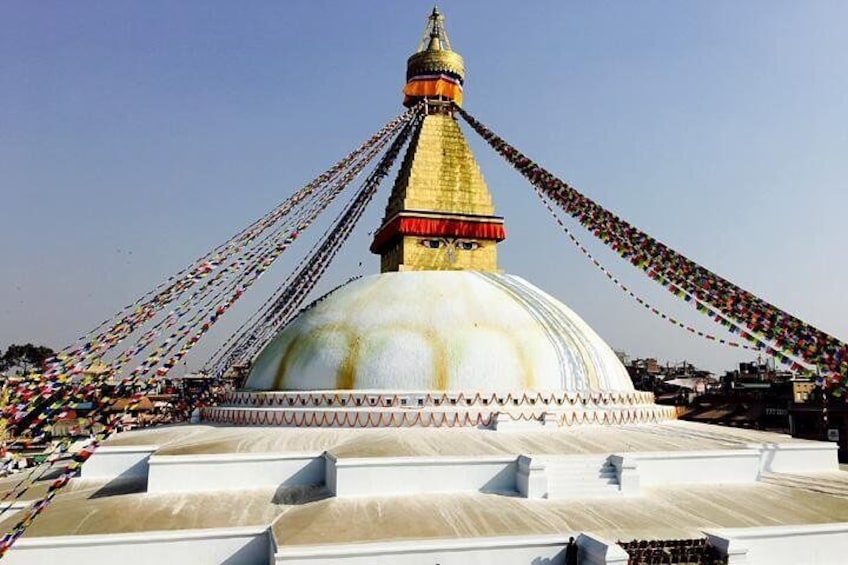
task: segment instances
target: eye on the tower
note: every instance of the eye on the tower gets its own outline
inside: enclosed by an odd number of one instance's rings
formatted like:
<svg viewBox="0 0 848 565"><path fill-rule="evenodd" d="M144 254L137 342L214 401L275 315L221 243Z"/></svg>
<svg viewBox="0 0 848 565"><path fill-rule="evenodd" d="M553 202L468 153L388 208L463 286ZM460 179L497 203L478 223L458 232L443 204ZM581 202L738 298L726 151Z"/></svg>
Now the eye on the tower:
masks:
<svg viewBox="0 0 848 565"><path fill-rule="evenodd" d="M430 249L438 249L444 246L444 242L439 239L421 239L419 241L420 245Z"/></svg>
<svg viewBox="0 0 848 565"><path fill-rule="evenodd" d="M458 240L455 244L456 248L460 250L469 251L474 250L479 248L480 246L479 242L472 240Z"/></svg>

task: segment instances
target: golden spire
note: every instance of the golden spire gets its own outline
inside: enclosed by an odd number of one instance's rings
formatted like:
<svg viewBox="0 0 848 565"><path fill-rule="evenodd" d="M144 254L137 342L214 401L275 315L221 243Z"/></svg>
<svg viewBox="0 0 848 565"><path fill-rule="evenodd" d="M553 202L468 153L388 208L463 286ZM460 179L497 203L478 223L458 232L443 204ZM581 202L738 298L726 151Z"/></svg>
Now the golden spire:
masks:
<svg viewBox="0 0 848 565"><path fill-rule="evenodd" d="M464 69L463 57L451 50L444 24L444 18L434 7L417 52L408 59L405 106L426 101L426 116L415 131L397 177L387 207L382 225L376 234L370 250L382 256L381 267L382 272L404 270L497 270L496 244L505 238L503 218L494 215L492 199L475 158L454 116L453 104L461 104Z"/></svg>

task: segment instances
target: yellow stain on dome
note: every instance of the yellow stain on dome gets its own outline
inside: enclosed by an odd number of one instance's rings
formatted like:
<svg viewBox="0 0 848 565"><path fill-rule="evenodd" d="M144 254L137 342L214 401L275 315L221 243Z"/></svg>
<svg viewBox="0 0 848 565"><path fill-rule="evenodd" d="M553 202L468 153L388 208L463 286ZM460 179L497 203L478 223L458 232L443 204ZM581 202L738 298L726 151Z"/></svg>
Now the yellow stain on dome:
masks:
<svg viewBox="0 0 848 565"><path fill-rule="evenodd" d="M295 349L292 345L304 337L300 335L296 335L287 345L283 355L280 360L274 377L274 381L273 385L275 389L280 389L284 388L285 378L289 361Z"/></svg>
<svg viewBox="0 0 848 565"><path fill-rule="evenodd" d="M516 349L518 353L519 361L523 369L522 373L523 375L522 380L524 388L528 390L531 390L535 388L536 382L535 374L532 363L525 350L525 349L517 345Z"/></svg>
<svg viewBox="0 0 848 565"><path fill-rule="evenodd" d="M344 338L344 354L333 376L328 374L328 380L334 381L336 389L349 390L358 388L358 368L363 356L362 339L350 324L333 324L326 326L318 327L297 336L288 344L279 362L274 381L274 388L278 390L286 389L286 383L291 384L293 365L300 359L314 355L316 349L327 346L330 342L337 341L330 338L340 336ZM402 332L414 335L427 345L432 355L432 363L429 386L432 390L450 390L452 382L450 370L448 347L441 335L421 325L406 323L391 323L380 328L380 332L392 336ZM536 381L532 361L516 337L502 327L477 322L474 327L502 335L512 347L521 370L520 378L524 388L533 389Z"/></svg>
<svg viewBox="0 0 848 565"><path fill-rule="evenodd" d="M348 354L339 368L336 380L336 389L347 390L354 389L356 384L356 368L358 361L360 346L360 339L355 337L349 341Z"/></svg>
<svg viewBox="0 0 848 565"><path fill-rule="evenodd" d="M297 334L287 345L278 365L274 380L274 386L276 390L284 389L287 379L291 374L290 368L293 361L299 358L308 358L315 355L322 344L327 344L331 341L328 337L335 334L343 337L346 342L345 350L350 352L352 343L356 341L357 331L348 324L341 323L328 326L319 327L303 333ZM343 365L347 360L348 354L342 362Z"/></svg>
<svg viewBox="0 0 848 565"><path fill-rule="evenodd" d="M380 282L367 288L352 304L345 317L345 321L341 321L330 326L322 326L297 335L288 345L279 363L274 380L274 387L279 390L284 388L292 359L309 352L318 343L324 343L328 341L327 336L336 333L341 333L346 337L348 355L344 358L336 374L335 379L337 388L352 389L355 385L355 370L359 348L358 343L357 332L351 321L351 314L366 308L372 301L374 296L378 294L385 281Z"/></svg>
<svg viewBox="0 0 848 565"><path fill-rule="evenodd" d="M439 335L432 332L425 332L425 336L433 346L434 358L434 371L435 381L434 385L437 390L447 390L449 385L448 364L447 349L446 345Z"/></svg>

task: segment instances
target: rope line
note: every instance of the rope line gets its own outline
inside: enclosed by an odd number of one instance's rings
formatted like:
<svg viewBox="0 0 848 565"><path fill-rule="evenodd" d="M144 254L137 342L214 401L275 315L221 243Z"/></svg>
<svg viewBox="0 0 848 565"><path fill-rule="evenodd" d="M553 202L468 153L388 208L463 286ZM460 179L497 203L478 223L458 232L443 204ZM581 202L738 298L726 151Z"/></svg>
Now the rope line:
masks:
<svg viewBox="0 0 848 565"><path fill-rule="evenodd" d="M332 227L325 232L322 241L313 254L303 261L301 267L286 280L275 295L275 299L267 305L248 332L238 341L230 354L215 373L224 370L248 353L260 350L276 335L276 329L288 323L311 291L349 235L376 192L382 179L387 175L397 156L413 130L420 125L420 114L405 126L364 184L349 208L341 213Z"/></svg>
<svg viewBox="0 0 848 565"><path fill-rule="evenodd" d="M124 412L129 410L182 358L268 268L294 240L299 232L307 228L382 149L394 137L393 143L347 208L308 264L315 284L350 233L394 161L420 114L420 108L413 108L394 120L357 151L355 158L341 161L345 166L326 173L309 186L309 192L299 191L298 203L308 203L287 226L295 224L298 232L292 233L281 227L268 232L281 216L263 223L262 230L251 230L249 239L258 243L249 247L245 237L228 247L233 255L248 246L229 266L222 268L116 357L111 369L121 369L126 363L152 344L163 331L173 326L190 312L194 313L159 344L141 365L120 381L119 387L132 387L136 392ZM179 274L168 280L179 279L176 283L164 283L155 288L166 290L156 293L152 291L137 301L145 304L134 311L131 321L122 311L122 318L110 327L116 333L100 344L96 336L77 350L66 348L60 357L52 359L44 373L30 375L18 389L15 398L15 411L4 410L4 419L14 419L14 424L32 419L28 429L45 424L71 399L89 399L113 372L86 372L85 362L122 342L139 327L153 319L160 310L220 266L220 261L200 274L189 268L189 283L181 287L186 278ZM0 541L0 558L5 555L36 517L48 506L55 496L78 472L81 465L114 430L119 418L113 418L95 438L82 449L74 452L74 461L62 469L58 478L50 484L46 494L25 511L22 518ZM34 468L4 496L18 500L50 470L58 455L69 450L70 438L54 444L46 459L48 463ZM111 398L101 398L92 414L97 417ZM155 376L142 378L167 355L171 356L158 367ZM299 284L297 298L304 299L309 289ZM328 187L321 187L326 181L336 181ZM40 406L42 410L36 415L34 409ZM295 209L294 203L284 214ZM310 205L308 197L316 194Z"/></svg>
<svg viewBox="0 0 848 565"><path fill-rule="evenodd" d="M635 293L624 284L593 256L589 250L578 240L571 229L567 227L545 196L538 188L534 186L535 191L546 208L558 225L584 256L590 260L594 266L600 270L611 282L651 313L675 326L708 340L735 348L756 351L761 351L767 345L761 342L757 345L750 345L720 338L687 325L666 314ZM708 307L687 293L681 290L685 295L684 300L689 303L695 302L694 307L699 304ZM708 313L714 317L719 315L710 309ZM733 326L739 330L738 326Z"/></svg>
<svg viewBox="0 0 848 565"><path fill-rule="evenodd" d="M822 368L829 373L830 384L842 382L848 372L848 344L785 312L699 265L638 229L579 192L524 155L459 107L454 108L474 130L501 156L564 211L576 219L594 235L632 264L645 272L654 280L660 279L675 283L664 287L674 294L673 286L689 294L745 330L740 334L743 339L750 340L754 333L760 334L773 344L765 347L766 352L797 371L806 369L795 358L802 359L804 363Z"/></svg>

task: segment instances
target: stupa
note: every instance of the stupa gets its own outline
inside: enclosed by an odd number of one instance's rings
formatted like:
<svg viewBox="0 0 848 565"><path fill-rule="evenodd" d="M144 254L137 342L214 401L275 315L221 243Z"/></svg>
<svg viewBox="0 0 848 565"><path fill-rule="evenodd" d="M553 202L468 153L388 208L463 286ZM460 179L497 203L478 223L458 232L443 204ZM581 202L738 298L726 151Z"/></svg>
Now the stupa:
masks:
<svg viewBox="0 0 848 565"><path fill-rule="evenodd" d="M244 390L232 393L224 404L203 410L202 423L116 434L100 448L5 558L11 563L283 563L303 565L406 563L410 564L564 564L567 539L576 537L582 563L628 563L630 556L616 540L642 540L626 547L634 555L643 543L703 559L710 555L729 563L841 563L848 549L848 477L838 469L835 444L798 440L779 434L676 421L674 408L655 405L652 394L636 390L611 348L572 310L527 281L500 271L496 248L507 235L480 170L454 116L454 104L463 104L464 61L449 45L442 15L434 8L418 51L408 59L405 104L426 103L426 114L415 131L370 250L381 257L381 273L350 282L306 309L276 336L255 361ZM8 509L7 528L27 499Z"/></svg>
<svg viewBox="0 0 848 565"><path fill-rule="evenodd" d="M234 397L228 405L208 411L207 418L225 423L274 423L279 425L358 426L548 426L644 422L674 418L674 409L654 405L652 395L635 391L627 372L610 347L574 311L520 277L500 272L496 247L506 236L503 218L496 215L491 194L454 114L454 104L461 104L465 71L462 57L451 49L441 14L434 9L417 52L408 59L404 105L426 102L425 116L415 130L386 206L384 218L370 249L381 257L381 274L354 281L326 296L282 331L257 358L246 385L250 391Z"/></svg>

